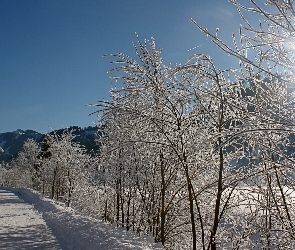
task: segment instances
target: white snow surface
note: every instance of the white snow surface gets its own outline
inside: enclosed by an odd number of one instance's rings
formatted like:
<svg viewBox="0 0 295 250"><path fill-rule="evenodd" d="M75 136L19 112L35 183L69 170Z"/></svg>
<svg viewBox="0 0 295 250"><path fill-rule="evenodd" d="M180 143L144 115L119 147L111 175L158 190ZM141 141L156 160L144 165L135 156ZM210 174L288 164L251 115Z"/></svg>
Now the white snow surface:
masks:
<svg viewBox="0 0 295 250"><path fill-rule="evenodd" d="M67 207L50 199L42 197L41 195L33 191L23 188L0 187L0 249L5 249L9 250L16 249L53 249L72 250L76 249L87 250L110 250L140 249L144 250L153 249L163 249L161 245L153 243L151 238L147 237L138 237L134 232L128 232L123 228L117 228L98 219L93 218Z"/></svg>

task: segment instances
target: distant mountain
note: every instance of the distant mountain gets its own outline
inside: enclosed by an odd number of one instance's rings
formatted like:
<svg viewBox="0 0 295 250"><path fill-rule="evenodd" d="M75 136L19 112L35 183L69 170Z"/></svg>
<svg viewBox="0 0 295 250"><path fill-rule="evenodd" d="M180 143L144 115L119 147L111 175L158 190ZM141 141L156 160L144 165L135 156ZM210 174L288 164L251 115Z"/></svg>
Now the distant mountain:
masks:
<svg viewBox="0 0 295 250"><path fill-rule="evenodd" d="M37 132L32 130L28 130L24 131L24 130L19 129L13 132L0 133L0 146L4 151L5 152L0 154L0 162L5 161L9 161L15 156L16 156L19 151L21 151L23 144L27 139L31 138L38 142L42 140L44 136L43 134Z"/></svg>
<svg viewBox="0 0 295 250"><path fill-rule="evenodd" d="M13 132L0 133L0 146L4 151L4 153L0 153L0 163L5 160L5 162L9 161L19 153L22 149L24 143L27 139L32 138L37 142L41 142L44 138L45 134L39 133L35 131L31 130L23 130L19 129ZM85 146L86 150L93 153L98 152L98 146L96 145L96 141L98 128L90 126L86 128L81 128L77 126L73 126L67 129L73 129L76 136L73 141ZM60 135L65 130L63 129L54 131ZM49 133L52 134L53 132Z"/></svg>

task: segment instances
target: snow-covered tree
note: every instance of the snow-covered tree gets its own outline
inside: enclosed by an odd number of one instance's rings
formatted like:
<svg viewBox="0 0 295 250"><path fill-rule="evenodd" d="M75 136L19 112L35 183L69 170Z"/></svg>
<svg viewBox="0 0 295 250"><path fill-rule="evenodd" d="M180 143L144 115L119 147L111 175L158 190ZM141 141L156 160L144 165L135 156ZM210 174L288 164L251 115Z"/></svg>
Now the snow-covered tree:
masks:
<svg viewBox="0 0 295 250"><path fill-rule="evenodd" d="M53 135L47 135L47 137L50 137L50 147L47 147L46 153L50 155L50 157L43 157L42 167L44 172L43 174L45 178L45 192L50 193L51 198L60 199L64 200L67 204L69 206L72 200L72 195L76 192L79 182L83 182L83 170L88 166L89 160L89 155L87 155L84 148L80 145L72 141L76 137L73 135L73 131L64 130L62 134L53 133Z"/></svg>
<svg viewBox="0 0 295 250"><path fill-rule="evenodd" d="M37 175L37 170L40 163L39 156L40 149L38 143L31 139L29 139L24 143L22 151L19 152L16 158L12 160L8 165L7 163L5 168L6 176L7 180L6 181L7 185L11 186L20 187L27 187L32 188L37 186L39 182Z"/></svg>
<svg viewBox="0 0 295 250"><path fill-rule="evenodd" d="M150 233L168 249L189 248L197 249L238 248L267 248L271 246L294 248L293 226L294 208L292 204L294 175L293 165L294 145L294 104L290 95L290 77L292 73L292 52L287 51L288 41L293 42L286 35L289 31L283 30L285 37L280 39L280 32L275 33L271 31L284 25L288 27L293 22L292 1L267 1L278 9L279 14L269 14L262 10L255 2L251 0L255 7L250 9L233 1L247 26L246 32L252 32L253 36L240 33L240 49L234 37L235 48L231 49L216 36L192 21L222 49L240 59L240 66L229 70L221 70L216 67L210 57L203 55L192 55L184 65L165 66L160 56L160 50L156 49L154 39L134 45L137 59L121 53L110 55L119 58L112 62L120 65L112 72L121 72L113 77L124 85L121 89L112 89L111 102L102 102L96 106L102 107L101 121L106 127L106 135L101 139L100 174L104 188L105 218L126 226L124 219L131 201L139 208L133 216L133 228L139 232ZM241 11L248 10L262 14L266 19L268 31L264 31L262 24L260 30L255 31ZM256 57L251 58L247 56L247 51L252 49L256 52ZM280 72L285 67L289 73ZM183 246L182 242L187 242L188 246Z"/></svg>

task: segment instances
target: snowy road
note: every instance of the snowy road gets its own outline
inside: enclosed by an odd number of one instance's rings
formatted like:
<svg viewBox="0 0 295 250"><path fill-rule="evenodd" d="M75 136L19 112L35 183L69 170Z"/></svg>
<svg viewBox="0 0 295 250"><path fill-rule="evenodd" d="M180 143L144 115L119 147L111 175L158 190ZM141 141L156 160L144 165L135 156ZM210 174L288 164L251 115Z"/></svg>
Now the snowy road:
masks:
<svg viewBox="0 0 295 250"><path fill-rule="evenodd" d="M40 214L33 210L33 206L26 203L21 199L13 193L7 190L0 189L0 249L60 249L57 240L47 226Z"/></svg>
<svg viewBox="0 0 295 250"><path fill-rule="evenodd" d="M52 201L23 188L19 189L0 187L0 249L54 249L71 250L75 249L88 250L115 250L136 249L141 250L156 249L160 249L153 243L148 242L145 238L139 237L120 228L114 228L112 225L106 224L99 220L94 219L65 207L56 204Z"/></svg>

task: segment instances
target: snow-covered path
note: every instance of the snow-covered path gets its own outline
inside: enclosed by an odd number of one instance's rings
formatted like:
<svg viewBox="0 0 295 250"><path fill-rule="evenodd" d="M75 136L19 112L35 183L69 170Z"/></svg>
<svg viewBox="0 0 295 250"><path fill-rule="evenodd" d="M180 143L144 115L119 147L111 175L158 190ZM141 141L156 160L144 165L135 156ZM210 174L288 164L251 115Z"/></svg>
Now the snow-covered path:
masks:
<svg viewBox="0 0 295 250"><path fill-rule="evenodd" d="M39 195L23 188L19 189L12 188L0 187L0 249L55 249L70 250L74 249L89 250L98 250L151 249L162 249L146 239L120 228L114 228L112 225L106 224L99 220L92 218L60 205L56 204L49 199L43 198Z"/></svg>
<svg viewBox="0 0 295 250"><path fill-rule="evenodd" d="M26 203L21 199L13 193L7 190L0 189L0 249L59 249L59 245L56 239L52 233L46 225L41 215L34 211L33 206Z"/></svg>

